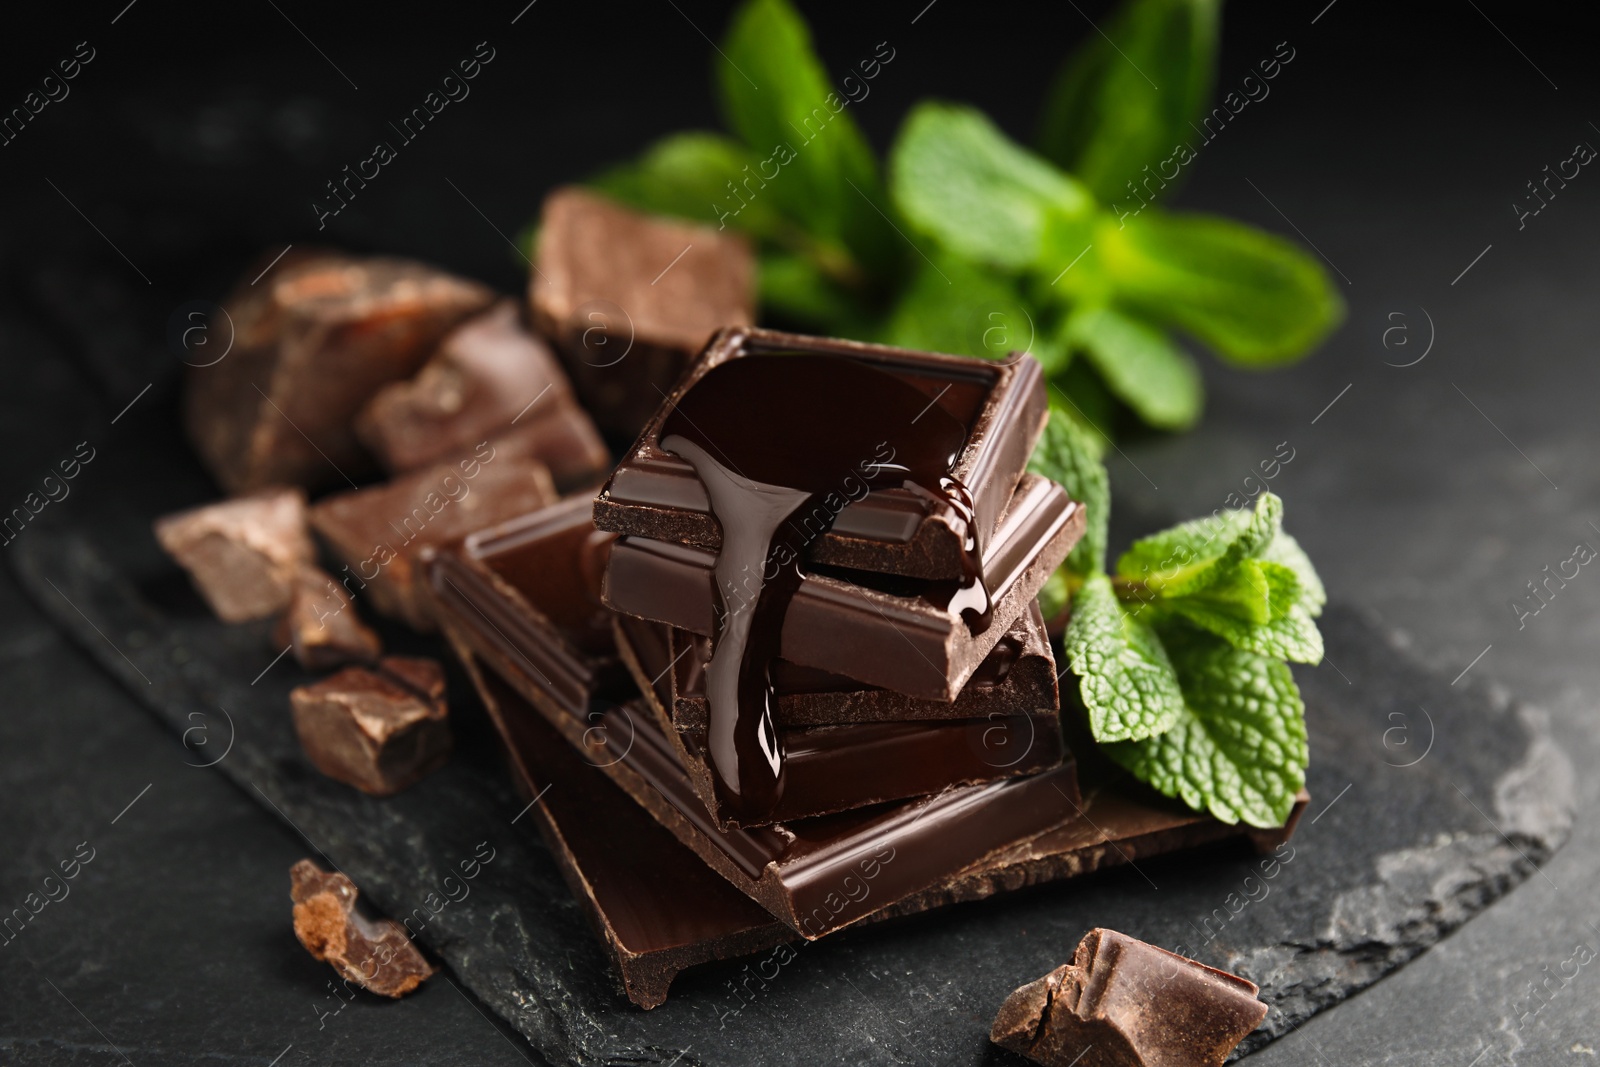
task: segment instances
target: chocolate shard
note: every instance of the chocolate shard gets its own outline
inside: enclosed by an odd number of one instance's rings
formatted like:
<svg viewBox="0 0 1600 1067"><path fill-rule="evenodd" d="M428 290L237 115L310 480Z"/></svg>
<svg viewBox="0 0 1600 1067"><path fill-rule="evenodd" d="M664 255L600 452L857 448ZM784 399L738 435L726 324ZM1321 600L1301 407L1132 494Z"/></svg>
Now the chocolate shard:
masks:
<svg viewBox="0 0 1600 1067"><path fill-rule="evenodd" d="M843 369L862 367L885 374L925 397L928 414L918 424L938 416L965 430L965 438L946 473L971 491L970 509L937 494L899 486L866 487L856 477L839 483L832 502L822 499L832 524L804 550L809 563L934 580L962 580L968 536L987 543L1012 498L1048 414L1042 368L1030 357L999 363L758 329L732 329L719 334L670 390L594 503L598 527L618 533L716 550L721 547L724 532L702 481L688 461L663 446L672 412L703 380L731 364L778 355L838 360ZM890 443L905 428L892 423L884 426L884 447L903 447L903 442ZM840 417L837 411L807 411L820 423ZM726 442L721 447L738 452L739 443Z"/></svg>
<svg viewBox="0 0 1600 1067"><path fill-rule="evenodd" d="M1072 962L1014 991L1001 1006L991 1030L991 1041L1048 1067L1220 1067L1230 1052L1263 1020L1269 1008L1257 998L1256 984L1108 929L1092 929L1079 944Z"/></svg>
<svg viewBox="0 0 1600 1067"><path fill-rule="evenodd" d="M388 483L327 497L311 509L311 524L344 565L335 576L356 592L368 592L377 611L421 631L434 629L425 598L421 595L419 562L427 549L481 528L545 506L558 498L548 471L542 463L502 452L485 442L468 459L436 465L398 477Z"/></svg>
<svg viewBox="0 0 1600 1067"><path fill-rule="evenodd" d="M306 497L298 488L274 488L245 497L191 509L155 520L154 533L164 550L188 572L197 590L222 621L237 622L270 616L283 610L289 603L300 568L310 565L315 553L307 528Z"/></svg>
<svg viewBox="0 0 1600 1067"><path fill-rule="evenodd" d="M324 680L291 691L294 727L308 759L324 774L375 796L391 795L413 784L447 761L452 745L443 672L437 661L389 655L372 668L350 666Z"/></svg>
<svg viewBox="0 0 1600 1067"><path fill-rule="evenodd" d="M550 194L544 201L536 266L531 276L529 297L536 327L555 343L585 404L605 432L630 439L660 405L661 399L718 328L751 324L754 315L755 271L753 254L743 238L706 227L639 214L592 192L565 187Z"/></svg>
<svg viewBox="0 0 1600 1067"><path fill-rule="evenodd" d="M309 670L324 670L350 663L372 663L382 654L382 644L378 635L362 621L348 592L320 568L305 564L296 572L289 602L274 631L274 645L291 647L297 663Z"/></svg>
<svg viewBox="0 0 1600 1067"><path fill-rule="evenodd" d="M297 938L316 960L329 962L343 978L379 995L398 998L410 992L436 972L398 923L389 918L369 919L357 910L358 888L341 872L326 872L309 859L301 859L290 870L294 928Z"/></svg>
<svg viewBox="0 0 1600 1067"><path fill-rule="evenodd" d="M369 462L354 433L354 415L380 386L411 376L456 323L488 306L494 296L487 287L405 259L359 258L321 252L287 255L261 277L243 279L210 325L207 341L223 354L207 365L192 364L185 395L187 429L202 459L229 493L242 493L276 483L318 488L361 472Z"/></svg>
<svg viewBox="0 0 1600 1067"><path fill-rule="evenodd" d="M388 470L398 474L467 455L481 442L491 441L496 448L544 462L558 486L573 488L598 482L611 467L610 453L588 414L577 403L569 380L549 346L525 327L516 301L506 300L459 325L445 337L436 353L412 379L383 386L364 407L355 422L358 436Z"/></svg>

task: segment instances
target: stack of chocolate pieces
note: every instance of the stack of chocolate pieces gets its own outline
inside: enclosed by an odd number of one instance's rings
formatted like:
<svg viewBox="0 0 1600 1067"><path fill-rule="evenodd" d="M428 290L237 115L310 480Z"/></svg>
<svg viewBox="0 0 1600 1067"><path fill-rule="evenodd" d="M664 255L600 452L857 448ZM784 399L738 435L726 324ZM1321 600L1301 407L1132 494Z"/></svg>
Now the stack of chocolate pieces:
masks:
<svg viewBox="0 0 1600 1067"><path fill-rule="evenodd" d="M588 904L637 1003L659 1004L674 973L689 964L832 933L858 921L995 891L1000 866L1025 881L1029 846L1082 820L1076 773L1060 737L1055 663L1034 596L1083 531L1082 510L1058 487L1024 469L1047 413L1041 376L1031 358L1000 364L738 328L720 334L688 369L596 499L582 494L435 550L427 573L435 617L478 683L577 894ZM648 877L617 883L631 856L652 856Z"/></svg>

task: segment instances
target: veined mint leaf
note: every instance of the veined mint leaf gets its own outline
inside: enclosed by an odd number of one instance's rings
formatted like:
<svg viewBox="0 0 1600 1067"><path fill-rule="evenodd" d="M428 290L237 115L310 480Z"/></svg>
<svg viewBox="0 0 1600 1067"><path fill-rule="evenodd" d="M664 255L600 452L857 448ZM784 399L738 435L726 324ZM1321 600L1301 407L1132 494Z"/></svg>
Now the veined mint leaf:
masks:
<svg viewBox="0 0 1600 1067"><path fill-rule="evenodd" d="M1112 392L1150 425L1172 430L1189 428L1199 417L1203 402L1201 379L1193 360L1163 330L1110 307L1084 306L1073 312L1065 321L1063 333L1067 345L1083 352L1095 366Z"/></svg>
<svg viewBox="0 0 1600 1067"><path fill-rule="evenodd" d="M1107 220L1097 226L1094 241L1099 263L1118 300L1155 319L1190 332L1226 360L1247 366L1271 366L1297 359L1327 334L1343 317L1343 302L1319 262L1292 243L1252 227L1217 217L1147 210L1116 225Z"/></svg>
<svg viewBox="0 0 1600 1067"><path fill-rule="evenodd" d="M1221 638L1236 648L1278 659L1311 664L1318 664L1323 656L1323 640L1315 620L1302 603L1294 602L1287 606L1283 615L1262 624L1248 624L1228 615L1209 611L1204 606L1190 602L1190 598L1181 598L1164 606L1163 611L1179 616Z"/></svg>
<svg viewBox="0 0 1600 1067"><path fill-rule="evenodd" d="M1274 493L1264 492L1257 499L1254 509L1218 512L1214 515L1186 522L1136 542L1118 560L1116 570L1121 577L1142 582L1154 594L1170 597L1191 595L1225 579L1241 561L1256 557L1280 533L1283 503Z"/></svg>
<svg viewBox="0 0 1600 1067"><path fill-rule="evenodd" d="M1085 245L1089 240L1088 222L1095 209L1093 199L1080 183L1010 140L986 116L972 108L931 102L918 105L905 120L891 153L890 185L895 205L911 224L956 254L1003 269L1020 270L1041 265L1047 248L1053 250L1065 241L1059 229L1070 220L1083 220Z"/></svg>
<svg viewBox="0 0 1600 1067"><path fill-rule="evenodd" d="M1093 574L1085 582L1074 597L1072 615L1063 641L1070 668L1080 678L1080 692L1095 739L1100 742L1145 739L1171 729L1184 712L1183 697L1172 665L1153 627L1123 611L1106 574Z"/></svg>
<svg viewBox="0 0 1600 1067"><path fill-rule="evenodd" d="M1108 476L1093 435L1058 408L1052 407L1045 429L1029 462L1029 469L1054 481L1085 508L1086 530L1063 564L1065 570L1080 577L1104 571L1110 500Z"/></svg>
<svg viewBox="0 0 1600 1067"><path fill-rule="evenodd" d="M899 260L900 240L882 213L887 203L872 151L848 110L850 101L838 95L813 49L808 26L787 0L748 0L736 13L714 64L727 122L763 163L751 193L751 204L768 197L789 217L801 222L810 235L842 242L860 263L877 270Z"/></svg>
<svg viewBox="0 0 1600 1067"><path fill-rule="evenodd" d="M1327 599L1326 590L1311 561L1297 541L1286 532L1282 530L1259 555L1260 559L1280 564L1293 571L1300 585L1304 606L1312 617L1319 615Z"/></svg>
<svg viewBox="0 0 1600 1067"><path fill-rule="evenodd" d="M1013 352L1028 352L1040 361L1047 373L1062 364L1055 338L1044 331L1012 279L972 262L947 254L936 254L933 262L920 265L889 315L881 339L886 343L914 349L1000 359L1009 358Z"/></svg>
<svg viewBox="0 0 1600 1067"><path fill-rule="evenodd" d="M1172 728L1157 736L1105 746L1109 756L1160 792L1226 822L1273 828L1284 824L1303 785L1308 753L1303 704L1290 670L1285 663L1255 653L1238 650L1209 635L1166 628L1163 637L1182 690L1183 706Z"/></svg>
<svg viewBox="0 0 1600 1067"><path fill-rule="evenodd" d="M1106 20L1102 33L1091 33L1064 66L1047 101L1039 142L1043 154L1084 181L1101 201L1131 200L1130 181L1148 198L1180 175L1172 158L1178 146L1192 140L1195 123L1209 101L1213 89L1220 0L1130 0Z"/></svg>

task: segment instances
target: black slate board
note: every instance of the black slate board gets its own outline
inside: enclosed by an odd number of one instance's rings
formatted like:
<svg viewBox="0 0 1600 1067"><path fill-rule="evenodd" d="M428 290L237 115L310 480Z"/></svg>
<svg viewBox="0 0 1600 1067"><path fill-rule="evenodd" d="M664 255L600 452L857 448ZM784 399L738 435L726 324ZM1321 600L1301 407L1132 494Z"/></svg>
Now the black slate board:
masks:
<svg viewBox="0 0 1600 1067"><path fill-rule="evenodd" d="M43 610L174 730L189 732L193 763L210 763L294 827L314 853L344 870L388 914L426 916L420 939L462 986L520 1030L549 1061L588 1064L1016 1063L985 1039L993 1013L1009 990L1061 963L1090 926L1110 926L1257 980L1272 1011L1242 1050L1260 1046L1404 963L1533 873L1564 840L1571 821L1572 768L1550 741L1541 714L1464 681L1457 685L1423 669L1358 612L1334 606L1323 619L1330 662L1300 672L1311 733L1313 802L1285 860L1265 879L1261 859L1235 848L1162 858L1125 869L862 929L807 946L770 981L742 984L755 999L732 992L742 963L716 965L680 978L667 1005L644 1013L622 999L580 910L521 811L467 686L452 683L461 748L451 765L402 795L378 801L323 778L306 765L290 729L286 692L308 678L287 657L261 675L275 653L265 623L229 627L214 621L148 533L151 517L212 495L175 433L154 427L137 446L107 455L95 511L71 511L71 524L45 513L10 550L18 578ZM439 908L443 880L484 842L495 851L467 897ZM392 650L439 652L431 640L389 631ZM288 922L287 874L259 892L282 895Z"/></svg>

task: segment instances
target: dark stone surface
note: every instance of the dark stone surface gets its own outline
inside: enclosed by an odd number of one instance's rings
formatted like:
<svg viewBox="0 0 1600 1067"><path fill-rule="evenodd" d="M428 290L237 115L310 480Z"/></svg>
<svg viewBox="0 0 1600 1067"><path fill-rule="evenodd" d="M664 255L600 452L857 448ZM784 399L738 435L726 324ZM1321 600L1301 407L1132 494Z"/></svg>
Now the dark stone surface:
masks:
<svg viewBox="0 0 1600 1067"><path fill-rule="evenodd" d="M847 933L808 947L748 1005L729 990L740 964L715 965L680 979L668 1004L648 1014L627 1005L551 860L512 820L520 810L467 689L457 684L453 702L462 748L450 765L394 798L374 799L316 774L299 750L288 717L288 689L311 678L286 657L257 677L274 652L265 625L216 623L149 535L145 501L119 493L139 469L161 468L169 493L210 492L176 434L147 433L140 448L105 457L106 488L67 522L47 517L13 548L18 576L41 609L172 729L188 734L190 763L211 764L289 824L317 856L344 870L387 915L417 917L421 942L448 964L456 980L525 1035L549 1059L587 1064L664 1061L735 1065L757 1046L765 1063L972 1062L999 1055L986 1044L988 1019L1011 988L1058 965L1092 925L1118 929L1252 978L1275 1010L1244 1049L1257 1047L1404 963L1529 875L1564 840L1570 820L1572 772L1537 713L1420 669L1356 612L1334 607L1324 621L1330 658L1349 679L1329 670L1302 671L1312 738L1311 808L1280 867L1233 849L1162 858L1128 869ZM439 908L443 877L485 846L495 854L465 899ZM428 648L432 641L391 630L391 647Z"/></svg>

